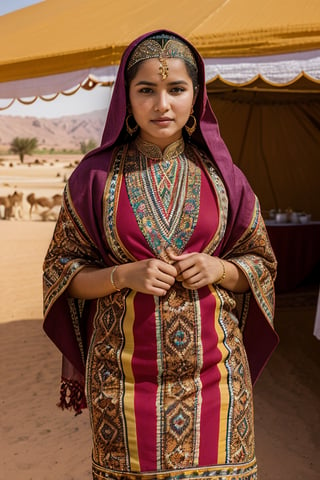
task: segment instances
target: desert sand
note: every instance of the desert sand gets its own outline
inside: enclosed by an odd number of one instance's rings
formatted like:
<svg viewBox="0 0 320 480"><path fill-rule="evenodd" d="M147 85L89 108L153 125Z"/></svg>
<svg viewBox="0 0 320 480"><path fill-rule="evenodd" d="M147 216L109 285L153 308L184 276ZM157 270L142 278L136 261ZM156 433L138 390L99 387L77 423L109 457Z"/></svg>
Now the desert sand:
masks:
<svg viewBox="0 0 320 480"><path fill-rule="evenodd" d="M1 393L0 480L90 480L91 436L87 411L77 417L66 411L60 411L56 406L59 394L60 354L42 331L42 262L54 229L55 221L42 221L40 211L29 218L28 204L24 201L23 219L0 220L0 311ZM278 298L275 323L281 342L255 387L256 444L259 467L259 480L315 480L319 478L320 466L320 342L312 335L316 306L316 291L312 288L307 290L284 295ZM0 195L6 195L14 190L27 194L33 191L38 196L62 193L64 174L69 175L72 170L69 159L49 165L5 165L0 167Z"/></svg>

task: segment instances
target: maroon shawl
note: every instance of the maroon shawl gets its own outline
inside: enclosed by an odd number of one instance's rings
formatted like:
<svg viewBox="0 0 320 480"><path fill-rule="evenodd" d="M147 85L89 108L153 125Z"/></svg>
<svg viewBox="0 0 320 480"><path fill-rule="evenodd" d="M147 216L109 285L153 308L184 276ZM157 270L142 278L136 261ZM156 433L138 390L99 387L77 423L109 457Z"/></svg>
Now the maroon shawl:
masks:
<svg viewBox="0 0 320 480"><path fill-rule="evenodd" d="M144 35L133 42L124 52L119 69L100 147L87 154L69 179L69 189L74 208L91 240L96 246L105 266L112 265L113 261L104 235L103 222L103 194L114 148L125 141L126 92L125 85L125 65L132 51L139 42L154 33L173 33L165 30L161 30ZM204 64L196 49L184 39L179 37L189 45L197 61L199 73L199 91L194 108L194 113L197 119L197 128L192 137L192 142L204 150L216 166L223 180L227 190L229 201L228 224L224 239L216 253L223 257L229 252L251 224L256 198L244 175L233 163L227 148L220 136L219 128L208 99L205 85ZM252 294L243 334L253 382L255 381L278 342L278 338L272 327L270 320L273 314L274 305L270 306L268 315L262 311ZM78 341L69 312L65 290L47 309L45 303L45 318L44 329L75 369L84 375L84 360L79 351ZM80 322L85 337L87 316L83 313ZM90 307L83 312L90 311Z"/></svg>

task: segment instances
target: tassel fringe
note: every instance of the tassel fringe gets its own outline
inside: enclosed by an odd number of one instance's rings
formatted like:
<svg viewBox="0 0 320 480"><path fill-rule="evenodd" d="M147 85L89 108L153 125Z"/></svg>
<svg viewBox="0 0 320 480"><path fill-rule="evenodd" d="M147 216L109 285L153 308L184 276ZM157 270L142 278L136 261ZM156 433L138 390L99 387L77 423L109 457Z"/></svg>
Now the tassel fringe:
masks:
<svg viewBox="0 0 320 480"><path fill-rule="evenodd" d="M83 409L87 407L84 389L83 385L77 381L64 378L61 379L60 396L60 400L57 406L63 410L65 409L70 410L74 410L76 415L81 414Z"/></svg>

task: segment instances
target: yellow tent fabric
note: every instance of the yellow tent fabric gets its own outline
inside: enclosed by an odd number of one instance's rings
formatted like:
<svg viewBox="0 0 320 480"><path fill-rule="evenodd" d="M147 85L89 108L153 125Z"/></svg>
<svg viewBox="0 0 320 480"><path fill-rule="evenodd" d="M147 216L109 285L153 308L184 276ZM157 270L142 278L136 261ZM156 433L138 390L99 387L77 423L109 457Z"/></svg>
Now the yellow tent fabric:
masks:
<svg viewBox="0 0 320 480"><path fill-rule="evenodd" d="M85 68L117 64L124 49L131 40L140 34L158 28L167 28L178 32L194 43L204 57L249 56L320 49L320 0L289 0L285 1L273 0L201 0L197 2L193 0L183 0L174 2L170 0L141 0L134 2L129 0L46 0L45 1L0 17L0 81L4 82L28 78L33 78L77 70Z"/></svg>
<svg viewBox="0 0 320 480"><path fill-rule="evenodd" d="M233 88L215 89L213 84L208 85L210 101L219 122L221 134L229 149L234 161L246 175L259 198L267 219L269 209L303 211L312 214L312 219L320 219L319 183L320 173L320 90L298 90L293 88L277 89L254 87L254 81L252 89Z"/></svg>
<svg viewBox="0 0 320 480"><path fill-rule="evenodd" d="M94 67L101 67L117 64L124 49L132 39L145 32L160 28L167 28L182 34L194 44L205 58L254 56L307 51L320 49L320 0L265 0L261 2L254 0L185 0L173 2L169 0L138 0L46 0L35 5L0 17L0 83L42 77ZM234 160L247 175L265 210L275 208L305 210L320 220L319 184L320 172L319 152L320 148L320 82L301 73L301 77L286 85L271 85L264 79L258 78L240 86L229 83L219 76L208 84L210 100L218 118L222 134L232 154Z"/></svg>

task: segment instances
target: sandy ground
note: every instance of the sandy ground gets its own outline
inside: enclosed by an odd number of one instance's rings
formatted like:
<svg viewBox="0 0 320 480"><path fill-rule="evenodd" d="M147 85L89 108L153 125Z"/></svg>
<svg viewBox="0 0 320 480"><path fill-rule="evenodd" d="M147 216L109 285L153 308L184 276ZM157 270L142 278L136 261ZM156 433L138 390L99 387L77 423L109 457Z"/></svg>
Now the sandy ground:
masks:
<svg viewBox="0 0 320 480"><path fill-rule="evenodd" d="M34 214L30 221L28 214L28 205L25 204L23 220L0 221L0 356L1 393L0 480L90 480L91 437L87 411L77 417L68 412L62 412L56 407L59 391L60 355L42 331L42 299L41 282L42 262L54 228L54 221L42 222L40 214ZM281 343L255 387L255 408L257 453L260 469L259 480L315 480L319 478L320 466L320 343L312 334L316 306L314 301L297 306L281 305L276 312L276 326L281 338ZM61 172L70 172L63 164L56 165L0 167L0 196L9 193L15 188L26 195L32 191L39 195L52 195L61 191L63 187Z"/></svg>

